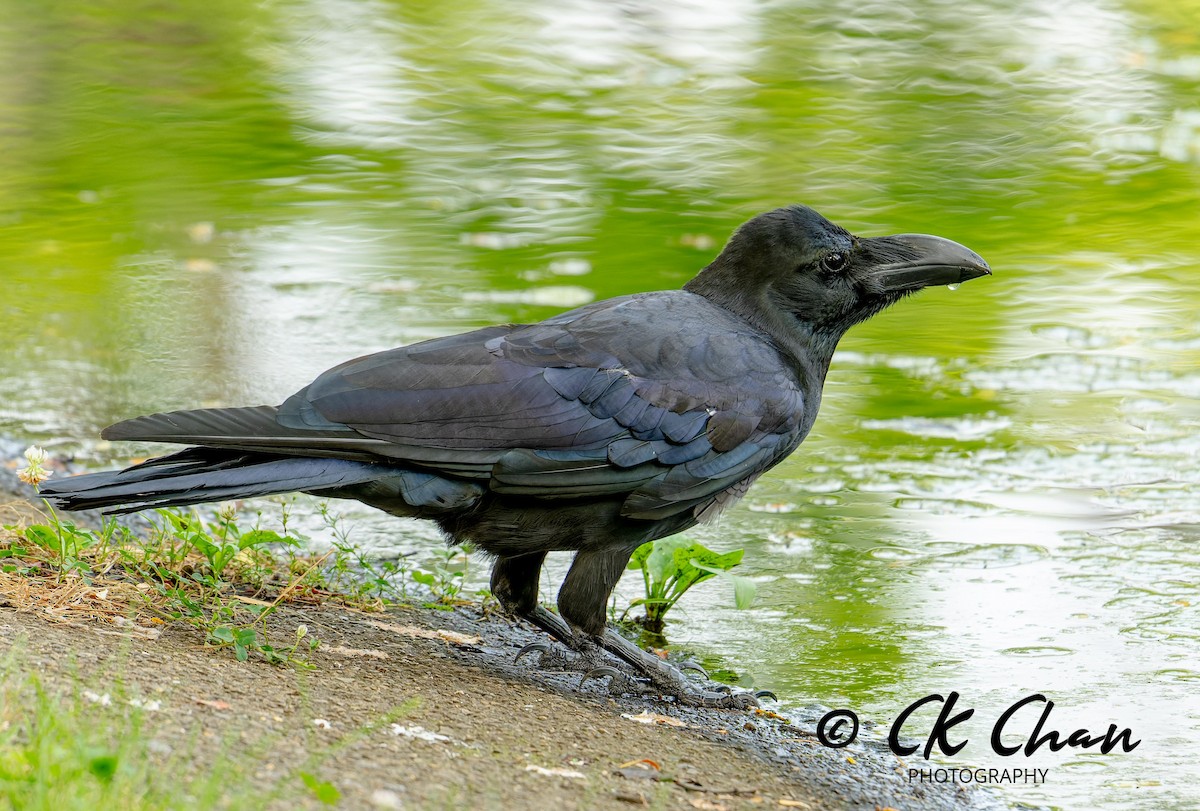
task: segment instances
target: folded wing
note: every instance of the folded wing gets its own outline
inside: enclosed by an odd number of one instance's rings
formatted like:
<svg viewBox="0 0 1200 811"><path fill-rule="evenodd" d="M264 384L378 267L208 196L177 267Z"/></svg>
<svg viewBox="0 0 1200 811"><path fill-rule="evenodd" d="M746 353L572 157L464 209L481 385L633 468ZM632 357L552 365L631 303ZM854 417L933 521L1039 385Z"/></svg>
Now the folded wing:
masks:
<svg viewBox="0 0 1200 811"><path fill-rule="evenodd" d="M614 299L533 325L493 327L366 356L331 369L277 408L212 409L159 414L120 423L105 430L106 438L172 441L277 454L402 463L440 477L474 480L500 495L546 499L624 497L623 513L633 518L659 518L702 507L777 461L802 441L804 404L797 386L776 353L743 322L690 293L674 292Z"/></svg>

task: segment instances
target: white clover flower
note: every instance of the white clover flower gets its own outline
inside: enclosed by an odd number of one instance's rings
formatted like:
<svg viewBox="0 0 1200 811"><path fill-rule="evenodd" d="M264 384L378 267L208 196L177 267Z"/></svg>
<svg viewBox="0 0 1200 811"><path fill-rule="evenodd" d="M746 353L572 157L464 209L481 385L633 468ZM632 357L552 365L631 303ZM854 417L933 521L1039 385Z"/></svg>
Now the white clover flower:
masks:
<svg viewBox="0 0 1200 811"><path fill-rule="evenodd" d="M31 446L23 453L27 463L26 467L18 470L16 474L21 481L36 487L51 476L53 472L46 470L43 466L49 457L48 452L37 446Z"/></svg>

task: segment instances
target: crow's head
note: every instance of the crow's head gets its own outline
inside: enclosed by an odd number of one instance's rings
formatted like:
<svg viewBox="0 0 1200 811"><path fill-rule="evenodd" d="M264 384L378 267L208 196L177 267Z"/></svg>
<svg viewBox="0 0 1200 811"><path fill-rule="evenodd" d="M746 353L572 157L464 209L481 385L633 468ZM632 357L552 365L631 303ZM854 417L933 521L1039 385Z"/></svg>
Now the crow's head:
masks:
<svg viewBox="0 0 1200 811"><path fill-rule="evenodd" d="M797 205L766 212L745 223L735 232L719 256L685 287L774 331L789 325L826 343L835 343L845 331L905 296L927 286L955 284L991 273L987 264L978 254L955 242L935 236L908 234L870 238L856 237L808 207Z"/></svg>

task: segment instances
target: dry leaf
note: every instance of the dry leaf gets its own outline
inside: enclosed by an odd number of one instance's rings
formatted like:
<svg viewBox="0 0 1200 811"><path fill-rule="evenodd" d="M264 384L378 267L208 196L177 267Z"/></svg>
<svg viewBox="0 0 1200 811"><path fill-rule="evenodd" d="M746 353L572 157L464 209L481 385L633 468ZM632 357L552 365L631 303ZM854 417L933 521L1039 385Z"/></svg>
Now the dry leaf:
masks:
<svg viewBox="0 0 1200 811"><path fill-rule="evenodd" d="M344 656L363 657L367 657L379 659L387 659L388 657L385 652L373 649L359 649L346 647L338 645L322 645L320 650L324 652L329 652L339 654Z"/></svg>
<svg viewBox="0 0 1200 811"><path fill-rule="evenodd" d="M433 639L437 639L461 646L472 646L482 643L481 637L462 634L452 631L427 629L415 626L390 623L374 620L365 620L366 624L376 628L409 637Z"/></svg>
<svg viewBox="0 0 1200 811"><path fill-rule="evenodd" d="M231 709L231 705L223 700L213 700L195 699L195 703L212 709L221 711Z"/></svg>
<svg viewBox="0 0 1200 811"><path fill-rule="evenodd" d="M438 630L437 635L444 640L453 644L463 646L474 646L482 643L482 639L480 636L462 634L452 631Z"/></svg>
<svg viewBox="0 0 1200 811"><path fill-rule="evenodd" d="M275 605L273 602L236 594L231 598L241 602L251 604L268 607Z"/></svg>
<svg viewBox="0 0 1200 811"><path fill-rule="evenodd" d="M686 728L687 724L677 718L645 711L636 715L622 714L622 717L639 723L648 724L652 724L682 728Z"/></svg>

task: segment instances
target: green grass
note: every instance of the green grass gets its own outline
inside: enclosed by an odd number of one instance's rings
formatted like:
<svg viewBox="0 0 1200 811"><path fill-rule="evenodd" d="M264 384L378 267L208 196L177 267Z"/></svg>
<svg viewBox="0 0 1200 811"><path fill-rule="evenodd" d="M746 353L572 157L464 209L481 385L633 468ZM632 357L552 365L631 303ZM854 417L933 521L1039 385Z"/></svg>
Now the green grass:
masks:
<svg viewBox="0 0 1200 811"><path fill-rule="evenodd" d="M319 740L310 729L302 760L278 772L277 780L263 781L257 776L278 766L277 732L248 743L231 729L216 746L198 720L182 732L169 712L160 712L153 702L128 695L119 679L91 685L66 677L43 680L23 662L19 647L9 655L0 674L0 811L61 811L111 809L122 811L212 809L238 810L318 804L333 806L340 804L341 790L320 776L323 764L346 748L360 744L383 727L410 714L419 703L414 698L337 737Z"/></svg>
<svg viewBox="0 0 1200 811"><path fill-rule="evenodd" d="M64 696L44 684L36 675L18 673L11 660L0 682L0 808L58 811L109 809L136 811L143 809L259 809L282 788L258 785L247 773L245 763L218 752L214 763L198 769L180 743L155 737L148 725L150 712L115 695L91 693L78 687ZM281 787L299 794L303 785Z"/></svg>
<svg viewBox="0 0 1200 811"><path fill-rule="evenodd" d="M143 625L185 623L202 632L207 645L229 649L240 662L257 656L273 664L306 667L306 656L321 643L302 625L285 641L270 639L265 621L282 604L342 604L366 611L416 600L429 607L451 607L461 602L470 553L462 548L439 550L424 568L402 559L378 561L365 556L351 541L341 519L322 505L320 512L333 539L329 551L318 555L307 551L312 544L289 527L289 507L285 501L277 529L265 528L261 512L249 524L228 506L209 511L168 509L150 513L150 530L140 534L112 521L97 529L81 527L50 510L43 520L12 523L0 527L0 595L22 609L52 605L85 618L118 611ZM106 590L105 605L89 601L85 587Z"/></svg>

